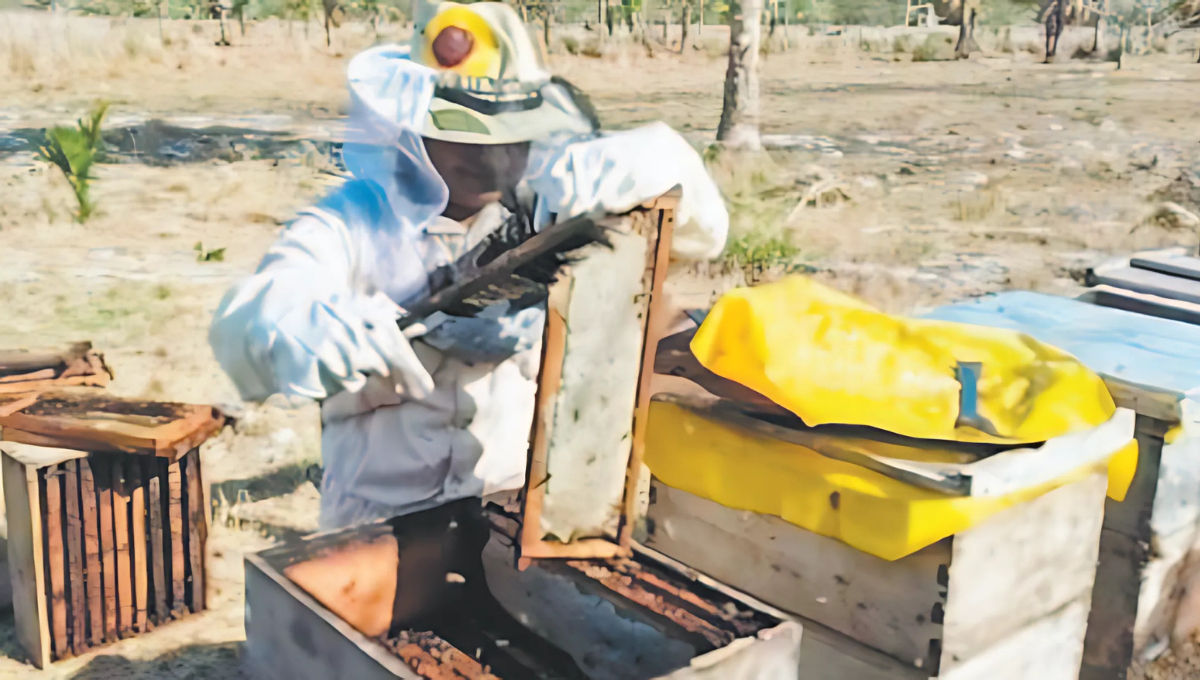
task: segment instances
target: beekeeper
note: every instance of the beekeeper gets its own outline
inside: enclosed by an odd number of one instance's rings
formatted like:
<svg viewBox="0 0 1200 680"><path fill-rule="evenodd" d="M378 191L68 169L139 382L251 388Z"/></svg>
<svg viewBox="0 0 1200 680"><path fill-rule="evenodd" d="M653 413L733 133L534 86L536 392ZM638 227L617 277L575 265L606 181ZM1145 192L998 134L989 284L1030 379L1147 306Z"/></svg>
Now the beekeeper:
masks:
<svg viewBox="0 0 1200 680"><path fill-rule="evenodd" d="M672 251L678 258L711 258L722 252L729 219L718 191L693 147L663 123L619 133L600 133L589 106L573 87L547 74L520 19L508 5L493 3L419 5L411 46L378 46L353 58L347 71L353 110L343 159L354 178L297 217L268 251L255 274L237 284L221 301L209 334L214 354L246 400L261 400L276 392L321 400L323 432L322 528L334 528L413 513L523 485L545 307L490 309L482 317L426 324L427 335L409 340L395 323L405 304L429 292L431 272L450 263L503 222L511 210L528 210L534 227L594 210L620 214L679 185L682 190Z"/></svg>

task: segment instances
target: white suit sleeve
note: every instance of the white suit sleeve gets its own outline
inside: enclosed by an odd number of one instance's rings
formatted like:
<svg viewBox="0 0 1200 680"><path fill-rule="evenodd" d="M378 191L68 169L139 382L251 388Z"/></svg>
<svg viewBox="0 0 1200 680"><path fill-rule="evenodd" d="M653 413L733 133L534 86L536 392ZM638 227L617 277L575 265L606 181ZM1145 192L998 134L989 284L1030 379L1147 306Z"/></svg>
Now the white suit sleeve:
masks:
<svg viewBox="0 0 1200 680"><path fill-rule="evenodd" d="M533 163L528 182L544 203L546 211L566 218L596 210L612 213L623 213L678 186L683 189L671 248L674 256L691 259L711 259L719 255L725 246L729 221L727 209L717 187L709 175L700 156L683 137L662 122L631 130L607 134L591 140L570 142L548 150Z"/></svg>
<svg viewBox="0 0 1200 680"><path fill-rule="evenodd" d="M257 272L231 289L221 302L210 330L209 341L218 361L246 400L261 400L274 393L320 399L342 390L357 391L364 385L368 374L391 377L394 383L408 388L418 398L432 388L432 381L422 367L395 323L400 310L384 293L363 294L352 287L354 242L340 220L324 220L307 214L290 225L265 256Z"/></svg>

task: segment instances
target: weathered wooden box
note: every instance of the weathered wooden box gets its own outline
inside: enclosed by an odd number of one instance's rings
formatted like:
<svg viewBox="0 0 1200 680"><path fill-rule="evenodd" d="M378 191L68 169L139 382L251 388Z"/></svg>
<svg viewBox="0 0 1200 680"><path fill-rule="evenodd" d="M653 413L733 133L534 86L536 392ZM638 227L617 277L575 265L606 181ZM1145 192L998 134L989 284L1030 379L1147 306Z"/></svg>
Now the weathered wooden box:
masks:
<svg viewBox="0 0 1200 680"><path fill-rule="evenodd" d="M1190 603L1200 590L1200 575L1195 568L1200 556L1200 444L1186 433L1195 417L1195 389L1200 386L1200 325L1196 305L1135 290L1103 288L1086 293L1080 301L1030 293L1006 293L979 301L940 309L937 318L1017 329L1071 353L1103 377L1118 406L1135 410L1140 462L1124 502L1107 501L1082 677L1086 680L1124 680L1128 666L1136 659L1150 659L1165 650L1171 641L1185 639L1200 627L1200 602ZM1134 266L1126 274L1155 283L1156 290L1199 289L1194 281L1176 280L1164 288L1161 284L1172 276ZM1159 270L1181 262L1172 257ZM1117 277L1097 281L1119 283Z"/></svg>
<svg viewBox="0 0 1200 680"><path fill-rule="evenodd" d="M908 665L908 670L893 669L891 677L1072 679L1078 676L1097 556L1106 477L1097 473L1082 481L1058 489L1030 503L1010 508L980 525L891 563L771 516L732 509L654 481L649 514L651 532L646 545L772 605L815 621Z"/></svg>
<svg viewBox="0 0 1200 680"><path fill-rule="evenodd" d="M701 579L648 551L630 559L588 560L531 560L522 571L514 562L515 525L502 518L493 537L483 556L489 588L506 610L537 635L570 655L589 679L634 680L656 678L679 680L787 680L797 676L801 627ZM391 537L391 527L381 523L317 536L246 558L246 647L244 658L254 676L266 680L365 680L395 678L439 680L449 678L520 680L544 676L542 669L522 668L523 651L505 643L506 631L460 626L444 639L440 630L411 631L398 641L365 637L282 574L286 567L351 545Z"/></svg>
<svg viewBox="0 0 1200 680"><path fill-rule="evenodd" d="M882 674L867 668L849 669L841 658L836 677L1076 678L1080 671L1105 505L1107 475L1097 473L991 517L986 521L892 563L771 516L729 508L653 479L648 510L646 545L779 608L815 622L900 663ZM902 449L944 447L857 427L812 428L761 395L705 370L687 348L693 331L683 331L659 343L654 391L665 412L679 409L745 433L748 447L756 437L785 442L947 497L995 496L1048 483L1076 470L1094 468L1127 440L1133 428L1133 413L1124 410L1096 432L1048 443L1037 450L995 451L979 445L958 445L935 458ZM745 466L751 478L767 473L772 464L754 468L750 451L736 451L727 465L710 473L735 476ZM861 651L850 648L843 656L865 658ZM828 501L836 514L839 505L836 492ZM789 497L781 504L810 502ZM808 677L825 677L816 667Z"/></svg>
<svg viewBox="0 0 1200 680"><path fill-rule="evenodd" d="M201 474L198 445L219 428L224 420L213 408L123 401L92 391L55 391L39 395L15 412L10 408L0 416L4 487L9 532L8 555L18 640L36 667L43 668L50 663L139 633L205 607L204 547L207 535L208 505Z"/></svg>

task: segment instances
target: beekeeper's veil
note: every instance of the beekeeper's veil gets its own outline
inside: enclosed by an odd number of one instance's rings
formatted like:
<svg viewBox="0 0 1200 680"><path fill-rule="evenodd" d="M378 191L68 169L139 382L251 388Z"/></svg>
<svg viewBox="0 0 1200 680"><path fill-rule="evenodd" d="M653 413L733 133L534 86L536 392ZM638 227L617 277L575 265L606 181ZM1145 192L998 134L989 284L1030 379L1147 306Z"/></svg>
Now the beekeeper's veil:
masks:
<svg viewBox="0 0 1200 680"><path fill-rule="evenodd" d="M589 134L597 129L594 114L573 88L551 77L538 58L538 52L518 15L506 4L491 2L464 5L450 2L434 3L418 0L412 44L375 47L350 60L348 78L352 101L351 121L344 153L347 167L356 178L372 180L382 188L402 227L423 223L444 210L448 191L427 158L420 137L472 144L498 144L549 139L561 135Z"/></svg>

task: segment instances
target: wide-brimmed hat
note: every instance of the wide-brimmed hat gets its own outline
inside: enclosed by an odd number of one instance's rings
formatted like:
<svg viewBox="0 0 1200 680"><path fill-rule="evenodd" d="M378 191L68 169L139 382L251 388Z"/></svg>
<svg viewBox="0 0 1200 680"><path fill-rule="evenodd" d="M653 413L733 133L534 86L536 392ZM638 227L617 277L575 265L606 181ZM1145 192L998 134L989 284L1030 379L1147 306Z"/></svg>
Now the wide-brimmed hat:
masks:
<svg viewBox="0 0 1200 680"><path fill-rule="evenodd" d="M501 144L536 140L562 133L583 134L595 131L595 120L589 106L577 99L578 91L548 74L528 31L512 7L498 2L484 2L467 5L451 2L436 3L418 0L411 49L411 60L439 72L433 98L420 135L449 142L480 144Z"/></svg>

